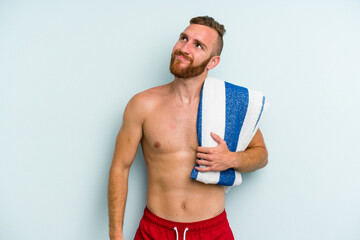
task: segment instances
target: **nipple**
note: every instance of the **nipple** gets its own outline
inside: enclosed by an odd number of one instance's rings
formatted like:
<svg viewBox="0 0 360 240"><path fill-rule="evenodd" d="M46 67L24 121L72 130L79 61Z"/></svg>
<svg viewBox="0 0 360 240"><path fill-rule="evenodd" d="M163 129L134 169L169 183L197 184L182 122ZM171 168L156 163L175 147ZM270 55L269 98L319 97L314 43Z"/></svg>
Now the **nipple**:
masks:
<svg viewBox="0 0 360 240"><path fill-rule="evenodd" d="M159 148L161 144L159 143L161 142L157 141L154 143L154 147L157 148Z"/></svg>

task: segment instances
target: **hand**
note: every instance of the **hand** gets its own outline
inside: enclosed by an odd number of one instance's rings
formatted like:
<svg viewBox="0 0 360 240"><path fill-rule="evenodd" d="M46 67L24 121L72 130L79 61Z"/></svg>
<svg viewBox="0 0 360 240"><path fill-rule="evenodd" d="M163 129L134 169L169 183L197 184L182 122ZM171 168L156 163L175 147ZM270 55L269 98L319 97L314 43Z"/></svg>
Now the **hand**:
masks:
<svg viewBox="0 0 360 240"><path fill-rule="evenodd" d="M211 131L211 137L219 144L215 147L198 147L196 156L197 158L196 162L200 165L206 166L205 168L195 167L196 170L200 172L217 171L221 171L226 170L235 166L235 153L230 151L229 150L225 141L216 134Z"/></svg>

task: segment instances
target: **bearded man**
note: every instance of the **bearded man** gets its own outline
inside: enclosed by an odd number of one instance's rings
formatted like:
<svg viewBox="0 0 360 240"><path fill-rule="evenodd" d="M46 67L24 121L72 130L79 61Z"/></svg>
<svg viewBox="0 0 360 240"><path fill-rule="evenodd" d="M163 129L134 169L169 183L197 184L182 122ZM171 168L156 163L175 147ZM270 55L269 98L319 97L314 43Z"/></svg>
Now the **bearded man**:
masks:
<svg viewBox="0 0 360 240"><path fill-rule="evenodd" d="M111 240L118 240L123 239L123 220L127 193L129 169L134 159L140 142L147 168L148 178L147 204L134 239L177 239L181 237L185 239L234 239L225 212L225 196L223 186L198 182L190 178L191 171L196 163L205 166L204 168L195 167L199 171L203 172L212 171L220 171L232 168L240 172L252 172L267 165L267 150L260 130L258 130L247 149L241 152L230 152L224 140L212 132L212 136L218 145L212 148L199 147L197 138L196 121L202 85L209 71L219 64L223 43L224 27L208 15L190 19L190 24L181 34L172 51L170 67L170 71L174 76L174 80L167 84L149 89L134 96L128 103L124 112L122 125L116 140L115 150L109 176L108 200L110 224L109 235Z"/></svg>

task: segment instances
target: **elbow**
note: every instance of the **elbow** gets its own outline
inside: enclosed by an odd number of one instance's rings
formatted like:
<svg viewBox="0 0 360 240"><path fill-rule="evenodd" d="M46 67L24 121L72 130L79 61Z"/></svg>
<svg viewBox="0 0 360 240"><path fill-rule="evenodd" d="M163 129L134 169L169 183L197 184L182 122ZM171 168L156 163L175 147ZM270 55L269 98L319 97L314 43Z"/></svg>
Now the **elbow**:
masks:
<svg viewBox="0 0 360 240"><path fill-rule="evenodd" d="M262 166L260 167L262 168L266 167L268 163L268 159L266 156L266 158L263 162Z"/></svg>
<svg viewBox="0 0 360 240"><path fill-rule="evenodd" d="M265 149L264 154L264 158L262 166L262 168L266 166L267 166L268 162L268 153L267 149Z"/></svg>
<svg viewBox="0 0 360 240"><path fill-rule="evenodd" d="M263 148L262 159L261 163L260 164L259 168L263 168L267 166L268 162L268 152L266 148Z"/></svg>

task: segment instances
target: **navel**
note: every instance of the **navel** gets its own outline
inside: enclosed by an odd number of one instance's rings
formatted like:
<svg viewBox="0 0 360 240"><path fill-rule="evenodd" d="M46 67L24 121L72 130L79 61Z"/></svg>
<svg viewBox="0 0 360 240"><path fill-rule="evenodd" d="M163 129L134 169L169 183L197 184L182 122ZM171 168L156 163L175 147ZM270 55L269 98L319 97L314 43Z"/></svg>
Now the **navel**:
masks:
<svg viewBox="0 0 360 240"><path fill-rule="evenodd" d="M182 202L181 205L181 209L185 210L186 206L185 202Z"/></svg>
<svg viewBox="0 0 360 240"><path fill-rule="evenodd" d="M159 148L161 145L159 141L156 141L154 144L155 149L156 148Z"/></svg>

